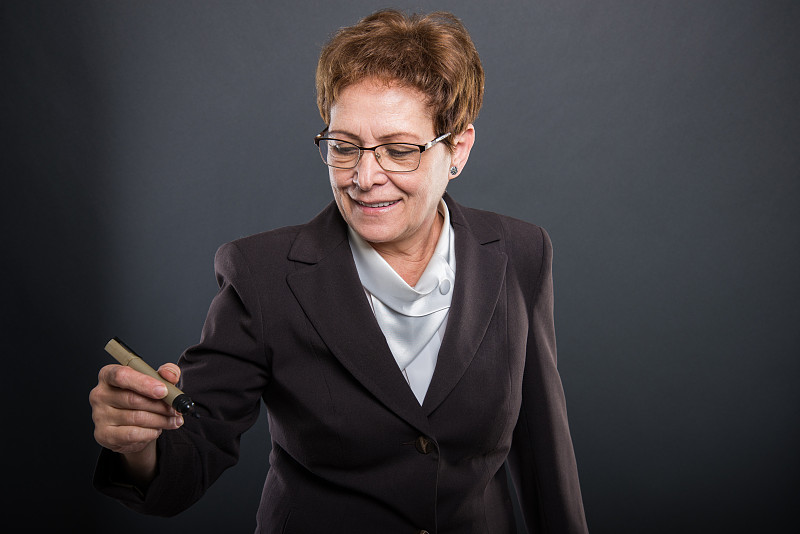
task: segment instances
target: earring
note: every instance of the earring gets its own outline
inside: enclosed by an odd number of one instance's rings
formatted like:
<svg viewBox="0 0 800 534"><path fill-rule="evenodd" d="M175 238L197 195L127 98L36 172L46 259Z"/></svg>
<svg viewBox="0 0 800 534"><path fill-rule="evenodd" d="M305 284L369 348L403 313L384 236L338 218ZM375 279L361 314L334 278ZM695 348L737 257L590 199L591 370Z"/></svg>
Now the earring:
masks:
<svg viewBox="0 0 800 534"><path fill-rule="evenodd" d="M453 165L454 166L451 166L449 170L450 174L454 176L458 173L458 170L457 166Z"/></svg>

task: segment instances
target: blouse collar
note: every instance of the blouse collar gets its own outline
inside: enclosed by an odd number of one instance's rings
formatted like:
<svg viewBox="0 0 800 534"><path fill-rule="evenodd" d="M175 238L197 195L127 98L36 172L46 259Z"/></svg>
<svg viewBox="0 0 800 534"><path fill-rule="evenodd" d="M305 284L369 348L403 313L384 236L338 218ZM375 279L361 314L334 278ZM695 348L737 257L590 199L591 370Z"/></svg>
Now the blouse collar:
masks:
<svg viewBox="0 0 800 534"><path fill-rule="evenodd" d="M449 308L455 280L455 264L454 233L451 226L449 212L443 198L437 208L444 218L442 230L433 254L417 284L413 287L406 283L386 261L383 257L352 229L348 226L348 234L353 256L360 279L365 289L395 312L408 316L420 317Z"/></svg>

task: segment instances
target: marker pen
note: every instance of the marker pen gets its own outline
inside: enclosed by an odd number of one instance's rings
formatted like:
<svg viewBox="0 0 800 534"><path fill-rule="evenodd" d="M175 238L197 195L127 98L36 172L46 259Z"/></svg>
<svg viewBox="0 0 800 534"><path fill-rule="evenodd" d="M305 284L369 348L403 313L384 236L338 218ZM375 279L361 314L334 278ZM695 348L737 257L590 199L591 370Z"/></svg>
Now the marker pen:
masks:
<svg viewBox="0 0 800 534"><path fill-rule="evenodd" d="M109 341L104 349L117 360L121 364L132 368L138 371L161 381L166 385L168 392L166 397L161 400L170 405L180 413L185 414L189 412L194 408L194 404L190 397L172 384L163 378L131 349L122 342L119 338L115 337Z"/></svg>

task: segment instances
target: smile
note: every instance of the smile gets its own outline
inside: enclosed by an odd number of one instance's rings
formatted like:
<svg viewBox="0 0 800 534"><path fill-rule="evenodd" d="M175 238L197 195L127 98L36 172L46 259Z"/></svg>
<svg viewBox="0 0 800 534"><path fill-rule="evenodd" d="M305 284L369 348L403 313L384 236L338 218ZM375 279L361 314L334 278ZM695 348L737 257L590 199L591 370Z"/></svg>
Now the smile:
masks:
<svg viewBox="0 0 800 534"><path fill-rule="evenodd" d="M368 203L355 200L359 205L370 208L377 208L386 207L394 204L399 201L389 201L372 203Z"/></svg>

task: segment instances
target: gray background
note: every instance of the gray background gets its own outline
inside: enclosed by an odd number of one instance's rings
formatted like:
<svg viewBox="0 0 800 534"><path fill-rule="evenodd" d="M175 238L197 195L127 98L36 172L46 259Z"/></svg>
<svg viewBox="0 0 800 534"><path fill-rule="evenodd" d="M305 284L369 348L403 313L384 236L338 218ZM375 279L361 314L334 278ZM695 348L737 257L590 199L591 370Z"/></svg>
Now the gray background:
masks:
<svg viewBox="0 0 800 534"><path fill-rule="evenodd" d="M450 1L394 3L409 10L452 9L471 31L487 72L486 94L470 164L449 190L462 203L530 220L549 229L555 248L554 269L559 356L590 529L595 533L777 532L795 517L800 495L798 411L800 260L800 3L787 1ZM139 516L91 490L90 479L96 454L87 396L99 368L110 361L102 349L107 339L118 334L154 364L174 359L196 340L215 286L211 259L219 244L244 235L309 219L330 200L330 190L311 138L324 126L315 107L313 73L320 47L335 30L387 4L362 1L342 2L3 2L0 8L2 66L2 306L5 486L15 497L3 499L7 525L21 518L40 530L94 532L251 532L268 458L265 418L243 440L243 457L195 507L171 520Z"/></svg>

